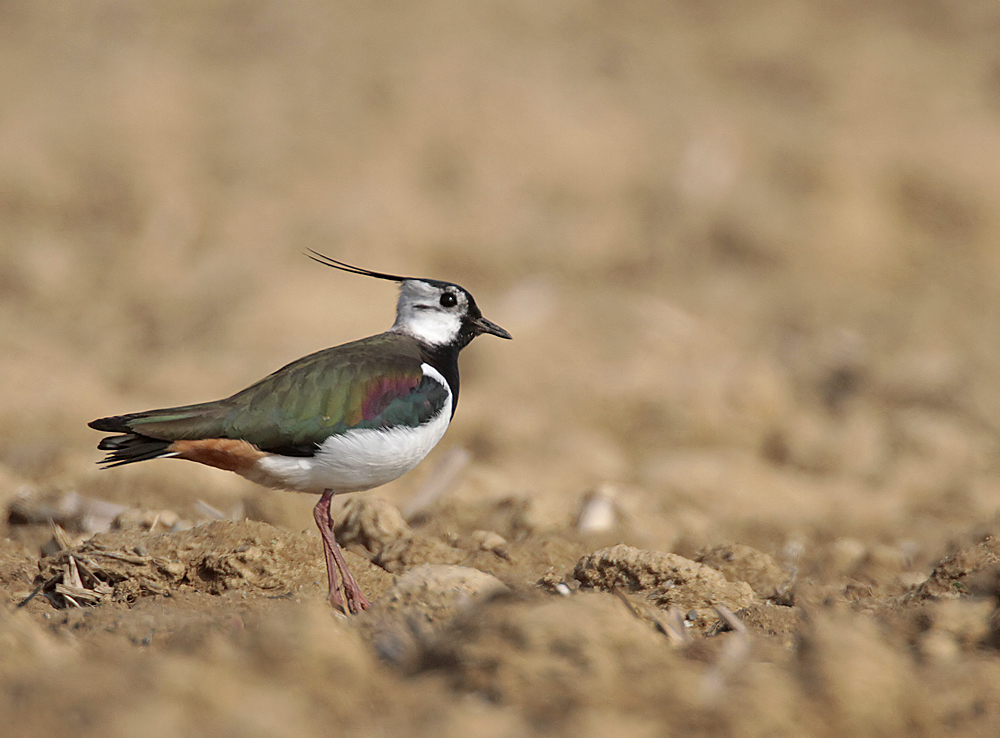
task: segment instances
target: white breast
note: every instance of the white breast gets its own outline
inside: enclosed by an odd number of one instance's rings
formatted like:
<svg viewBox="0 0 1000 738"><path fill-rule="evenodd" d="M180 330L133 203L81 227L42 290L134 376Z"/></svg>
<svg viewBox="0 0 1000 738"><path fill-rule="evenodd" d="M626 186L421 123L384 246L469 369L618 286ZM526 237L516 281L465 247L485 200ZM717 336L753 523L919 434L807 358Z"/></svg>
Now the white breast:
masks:
<svg viewBox="0 0 1000 738"><path fill-rule="evenodd" d="M450 423L452 396L448 383L438 371L425 362L421 366L424 376L438 381L447 391L447 399L439 413L420 426L389 429L364 429L328 438L313 457L293 457L274 454L264 457L245 476L252 481L268 486L317 494L329 489L339 492L354 492L373 488L398 478L415 467L442 438Z"/></svg>

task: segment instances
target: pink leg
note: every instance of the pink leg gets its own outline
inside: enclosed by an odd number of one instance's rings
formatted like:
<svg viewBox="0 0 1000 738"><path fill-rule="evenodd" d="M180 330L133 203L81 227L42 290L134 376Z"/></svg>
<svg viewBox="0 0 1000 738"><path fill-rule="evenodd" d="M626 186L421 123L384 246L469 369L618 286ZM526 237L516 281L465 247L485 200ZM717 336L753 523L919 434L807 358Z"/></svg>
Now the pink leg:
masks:
<svg viewBox="0 0 1000 738"><path fill-rule="evenodd" d="M350 572L341 550L335 539L333 529L333 520L330 514L330 504L334 491L326 490L314 508L314 517L321 534L328 578L330 604L350 614L357 614L369 607L370 603L365 597L353 576ZM346 609L338 580L338 573L342 582L347 601Z"/></svg>

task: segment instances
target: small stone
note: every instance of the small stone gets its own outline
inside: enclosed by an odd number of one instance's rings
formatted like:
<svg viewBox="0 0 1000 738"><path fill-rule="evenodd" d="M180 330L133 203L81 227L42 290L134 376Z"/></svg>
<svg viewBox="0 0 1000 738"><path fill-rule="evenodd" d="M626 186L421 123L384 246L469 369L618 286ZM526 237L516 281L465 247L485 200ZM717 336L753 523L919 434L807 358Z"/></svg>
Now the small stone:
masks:
<svg viewBox="0 0 1000 738"><path fill-rule="evenodd" d="M875 544L869 548L862 560L854 569L852 576L865 581L882 582L897 580L900 574L907 568L909 561L903 550L897 547L881 544Z"/></svg>
<svg viewBox="0 0 1000 738"><path fill-rule="evenodd" d="M944 631L938 630L930 630L920 635L917 644L917 649L923 659L934 664L941 664L955 661L960 656L961 648L954 636Z"/></svg>
<svg viewBox="0 0 1000 738"><path fill-rule="evenodd" d="M581 558L574 569L574 577L584 586L611 591L618 589L631 592L645 592L652 601L662 608L675 607L682 610L701 610L700 615L708 616L714 604L722 604L735 611L752 603L755 599L753 589L745 582L730 582L718 570L674 554L645 551L620 544Z"/></svg>
<svg viewBox="0 0 1000 738"><path fill-rule="evenodd" d="M924 611L930 623L931 629L949 634L959 647L974 647L988 635L991 627L991 617L995 610L995 599L991 598L979 598L944 600L928 603Z"/></svg>
<svg viewBox="0 0 1000 738"><path fill-rule="evenodd" d="M483 530L477 530L472 532L471 537L483 550L491 550L506 545L507 541L496 532Z"/></svg>
<svg viewBox="0 0 1000 738"><path fill-rule="evenodd" d="M387 501L378 497L359 495L350 501L341 512L335 524L335 534L340 545L357 544L369 551L374 557L384 557L390 549L398 548L400 544L411 537L411 530L398 509Z"/></svg>
<svg viewBox="0 0 1000 738"><path fill-rule="evenodd" d="M928 572L913 571L911 572L902 572L897 578L898 583L907 588L915 588L928 579Z"/></svg>
<svg viewBox="0 0 1000 738"><path fill-rule="evenodd" d="M175 579L179 578L185 574L187 567L182 563L178 561L156 561L159 570L168 576Z"/></svg>
<svg viewBox="0 0 1000 738"><path fill-rule="evenodd" d="M788 574L767 554L742 544L731 544L703 550L695 557L695 561L709 566L720 571L730 582L747 582L759 597L772 597L789 578Z"/></svg>
<svg viewBox="0 0 1000 738"><path fill-rule="evenodd" d="M412 569L402 576L383 595L378 602L379 615L397 615L407 619L417 617L435 626L440 623L448 621L480 599L507 591L507 587L496 577L475 569L453 565L422 565Z"/></svg>
<svg viewBox="0 0 1000 738"><path fill-rule="evenodd" d="M237 550L238 558L243 562L247 563L260 560L263 555L262 551L259 547L253 546L248 546L240 548L243 550Z"/></svg>
<svg viewBox="0 0 1000 738"><path fill-rule="evenodd" d="M835 541L830 548L828 556L828 562L831 569L831 574L850 575L860 564L867 554L867 550L863 543L854 539L846 538L840 538Z"/></svg>
<svg viewBox="0 0 1000 738"><path fill-rule="evenodd" d="M508 558L507 540L494 531L477 530L470 533L470 539L475 546L480 550L490 552L502 558Z"/></svg>
<svg viewBox="0 0 1000 738"><path fill-rule="evenodd" d="M420 663L422 654L434 644L436 635L450 625L456 617L478 603L507 590L506 586L493 576L475 569L452 565L422 565L408 571L374 603L372 607L356 619L355 624L368 633L374 649L384 661L401 669L414 669Z"/></svg>
<svg viewBox="0 0 1000 738"><path fill-rule="evenodd" d="M604 533L614 528L617 522L617 512L615 504L616 490L610 485L605 484L590 494L586 496L582 503L577 516L576 527L580 533L587 534Z"/></svg>

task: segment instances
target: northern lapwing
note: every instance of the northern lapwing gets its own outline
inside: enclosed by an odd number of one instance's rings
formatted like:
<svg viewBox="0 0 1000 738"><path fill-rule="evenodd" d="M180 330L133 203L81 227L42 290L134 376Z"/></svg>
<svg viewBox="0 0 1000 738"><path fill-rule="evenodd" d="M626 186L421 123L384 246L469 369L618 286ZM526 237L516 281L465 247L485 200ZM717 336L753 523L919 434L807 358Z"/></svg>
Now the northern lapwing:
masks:
<svg viewBox="0 0 1000 738"><path fill-rule="evenodd" d="M310 250L310 258L338 270L400 283L395 323L386 332L309 355L285 366L249 387L223 400L102 418L88 424L96 430L120 434L103 438L97 448L109 452L101 464L108 468L158 458L186 459L233 472L264 486L322 495L313 511L323 542L331 604L350 613L360 612L370 605L350 572L334 534L330 505L333 495L376 488L412 470L441 439L453 418L459 395L458 353L478 335L486 333L510 340L509 332L483 317L472 295L457 284L438 280L403 277L355 267Z"/></svg>

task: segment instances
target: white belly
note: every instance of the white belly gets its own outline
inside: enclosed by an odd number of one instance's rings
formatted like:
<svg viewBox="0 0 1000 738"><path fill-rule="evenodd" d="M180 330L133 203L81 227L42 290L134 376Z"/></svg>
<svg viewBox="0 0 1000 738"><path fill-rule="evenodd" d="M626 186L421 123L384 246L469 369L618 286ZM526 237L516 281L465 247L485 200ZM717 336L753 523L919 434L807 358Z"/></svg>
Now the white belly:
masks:
<svg viewBox="0 0 1000 738"><path fill-rule="evenodd" d="M416 427L398 427L390 430L364 429L328 438L312 457L293 457L274 454L262 458L243 476L263 485L304 492L321 493L327 489L339 492L354 492L378 487L401 476L412 469L437 445L450 424L452 397L447 382L432 366L423 363L424 375L439 381L448 392L448 397L440 412L426 423Z"/></svg>

